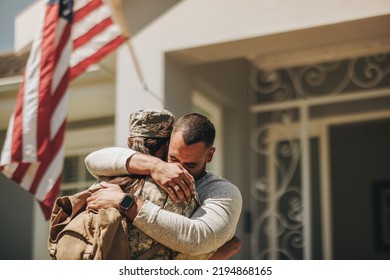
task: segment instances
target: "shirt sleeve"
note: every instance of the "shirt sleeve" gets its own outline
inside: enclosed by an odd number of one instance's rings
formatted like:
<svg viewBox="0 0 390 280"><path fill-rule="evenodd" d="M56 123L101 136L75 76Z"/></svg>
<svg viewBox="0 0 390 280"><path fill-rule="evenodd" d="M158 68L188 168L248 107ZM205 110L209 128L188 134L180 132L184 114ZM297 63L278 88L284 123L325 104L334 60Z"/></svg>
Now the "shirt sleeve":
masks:
<svg viewBox="0 0 390 280"><path fill-rule="evenodd" d="M242 199L239 191L234 185L233 188L215 188L204 201L202 206L199 207L190 218L189 218L164 210L148 201L144 203L133 223L138 228L146 234L162 244L181 253L188 255L195 255L204 254L216 250L233 237L235 232L241 211L242 205Z"/></svg>
<svg viewBox="0 0 390 280"><path fill-rule="evenodd" d="M130 174L127 170L126 165L127 159L136 153L134 150L128 148L116 147L110 147L98 150L91 153L85 158L85 162L87 170L96 178L103 176L117 176Z"/></svg>

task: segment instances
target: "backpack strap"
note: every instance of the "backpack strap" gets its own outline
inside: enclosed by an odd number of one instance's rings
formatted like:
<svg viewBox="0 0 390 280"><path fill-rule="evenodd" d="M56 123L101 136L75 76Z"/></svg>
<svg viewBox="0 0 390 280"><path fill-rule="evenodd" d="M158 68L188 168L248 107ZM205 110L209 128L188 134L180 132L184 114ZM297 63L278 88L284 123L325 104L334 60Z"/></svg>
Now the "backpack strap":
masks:
<svg viewBox="0 0 390 280"><path fill-rule="evenodd" d="M85 252L84 252L83 256L83 260L92 260L94 257L95 252L96 244L89 244L89 242L86 246Z"/></svg>
<svg viewBox="0 0 390 280"><path fill-rule="evenodd" d="M56 260L57 258L56 259L57 247L57 243L53 243L55 244L50 244L49 247L49 253L52 260Z"/></svg>
<svg viewBox="0 0 390 280"><path fill-rule="evenodd" d="M90 224L92 224L91 219L92 219L95 221L94 226L95 226L94 231L94 239L92 244L90 243L87 244L83 256L83 260L90 260L94 259L98 245L99 240L100 228L100 223L99 218L97 218L90 214L89 216L90 222Z"/></svg>

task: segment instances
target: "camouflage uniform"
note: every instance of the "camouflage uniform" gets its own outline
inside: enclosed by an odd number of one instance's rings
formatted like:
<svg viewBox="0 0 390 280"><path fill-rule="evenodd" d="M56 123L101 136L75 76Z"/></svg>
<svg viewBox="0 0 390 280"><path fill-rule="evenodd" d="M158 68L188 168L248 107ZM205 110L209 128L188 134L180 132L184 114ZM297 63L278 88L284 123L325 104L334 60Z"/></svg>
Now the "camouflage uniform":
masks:
<svg viewBox="0 0 390 280"><path fill-rule="evenodd" d="M172 113L166 110L154 110L149 109L145 110L140 110L131 114L129 120L129 137L140 137L163 138L169 138L172 131L174 121L174 117Z"/></svg>
<svg viewBox="0 0 390 280"><path fill-rule="evenodd" d="M165 138L169 138L173 127L174 117L169 111L165 110L160 111L156 110L140 110L130 115L129 122L129 137L142 137ZM180 204L175 204L164 189L157 186L150 177L146 177L144 186L136 191L135 194L138 198L144 201L148 200L163 209L169 211L189 217L190 217L195 210L199 205L195 195L187 206ZM129 222L128 225L128 232L129 248L132 259L136 259L151 248L156 242ZM162 248L155 253L151 259L174 259L179 253L164 246Z"/></svg>
<svg viewBox="0 0 390 280"><path fill-rule="evenodd" d="M146 182L144 186L135 192L135 195L142 200L148 200L163 209L169 211L189 217L190 217L198 206L197 201L194 199L186 206L174 203L169 196L166 191L159 187L149 178ZM130 223L128 224L129 247L131 258L136 259L141 255L150 249L152 245L156 243L155 241ZM176 258L178 252L172 250L164 246L150 259L168 260Z"/></svg>

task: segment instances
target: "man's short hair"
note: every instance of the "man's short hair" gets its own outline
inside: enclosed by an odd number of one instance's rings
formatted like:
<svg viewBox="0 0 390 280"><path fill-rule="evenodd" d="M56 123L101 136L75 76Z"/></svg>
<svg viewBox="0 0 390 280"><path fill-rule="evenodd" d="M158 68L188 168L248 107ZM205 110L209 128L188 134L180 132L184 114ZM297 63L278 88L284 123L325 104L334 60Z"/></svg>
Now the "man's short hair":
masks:
<svg viewBox="0 0 390 280"><path fill-rule="evenodd" d="M178 132L179 131L183 133L183 139L186 145L194 144L200 142L204 142L206 145L206 147L212 147L214 142L215 136L215 128L212 122L205 116L198 113L191 113L181 117L174 125L172 133Z"/></svg>

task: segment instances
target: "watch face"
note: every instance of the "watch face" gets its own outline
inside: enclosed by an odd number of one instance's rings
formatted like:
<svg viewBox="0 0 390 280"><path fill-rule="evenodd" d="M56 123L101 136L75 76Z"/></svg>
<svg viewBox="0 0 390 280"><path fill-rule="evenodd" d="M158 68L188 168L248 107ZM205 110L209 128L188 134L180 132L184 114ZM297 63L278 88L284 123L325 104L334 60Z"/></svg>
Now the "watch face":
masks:
<svg viewBox="0 0 390 280"><path fill-rule="evenodd" d="M121 208L126 209L126 210L129 209L134 202L134 200L131 196L127 195L125 195L120 203Z"/></svg>

